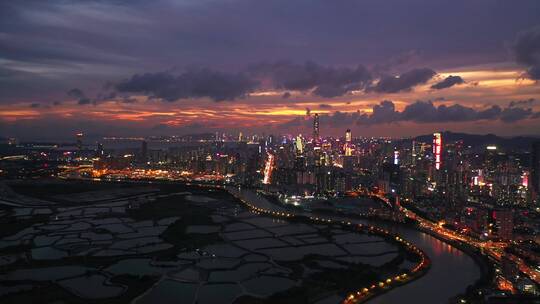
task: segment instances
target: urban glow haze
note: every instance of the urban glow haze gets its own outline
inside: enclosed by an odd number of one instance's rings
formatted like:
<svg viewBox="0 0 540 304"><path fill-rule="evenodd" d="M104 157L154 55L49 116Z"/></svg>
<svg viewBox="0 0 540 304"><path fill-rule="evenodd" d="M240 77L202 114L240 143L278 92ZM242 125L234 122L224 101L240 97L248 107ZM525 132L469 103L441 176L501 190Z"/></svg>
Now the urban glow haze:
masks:
<svg viewBox="0 0 540 304"><path fill-rule="evenodd" d="M223 131L251 133L260 132L290 133L309 132L314 112L320 114L323 135L343 134L349 127L356 136L409 136L443 130L504 135L535 135L540 129L540 2L535 0L509 1L480 0L476 1L391 0L383 1L246 1L242 0L74 1L1 1L0 6L0 136L26 140L69 139L78 131L93 136L167 135Z"/></svg>

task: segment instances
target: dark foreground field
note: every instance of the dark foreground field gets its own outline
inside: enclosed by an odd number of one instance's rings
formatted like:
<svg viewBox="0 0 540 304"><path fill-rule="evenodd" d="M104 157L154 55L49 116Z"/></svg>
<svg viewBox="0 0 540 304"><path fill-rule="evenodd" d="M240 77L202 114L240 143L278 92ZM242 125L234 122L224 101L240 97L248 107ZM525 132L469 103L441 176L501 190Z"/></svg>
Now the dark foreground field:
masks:
<svg viewBox="0 0 540 304"><path fill-rule="evenodd" d="M1 205L0 230L0 303L126 303L336 303L343 299L346 293L408 268L414 264L414 257L408 257L399 246L380 237L352 231L338 225L315 224L301 220L282 220L249 212L225 191L202 187L162 183L158 184L43 181L10 184L9 201L27 204L34 199L41 201L37 207L17 207Z"/></svg>

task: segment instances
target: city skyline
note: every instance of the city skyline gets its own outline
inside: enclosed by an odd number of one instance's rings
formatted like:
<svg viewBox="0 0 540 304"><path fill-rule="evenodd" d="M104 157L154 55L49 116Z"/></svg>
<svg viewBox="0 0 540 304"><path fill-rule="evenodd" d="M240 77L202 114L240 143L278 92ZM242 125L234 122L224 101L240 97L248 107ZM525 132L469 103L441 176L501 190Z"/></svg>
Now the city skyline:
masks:
<svg viewBox="0 0 540 304"><path fill-rule="evenodd" d="M382 303L459 304L540 304L540 0L153 0L0 0L0 303L54 303L339 304Z"/></svg>
<svg viewBox="0 0 540 304"><path fill-rule="evenodd" d="M272 131L277 133L310 133L312 115L316 112L325 128L322 136L337 135L348 129L361 136L410 136L446 130L480 134L492 133L504 136L533 135L540 129L540 87L538 83L540 64L540 4L536 1L521 1L520 5L496 1L456 1L449 3L418 0L405 4L400 1L330 3L323 1L290 3L275 1L256 6L247 1L163 1L153 2L97 1L3 2L0 6L2 29L0 35L0 136L33 139L66 140L78 132L96 136L176 135L204 132ZM268 12L282 13L280 18Z"/></svg>

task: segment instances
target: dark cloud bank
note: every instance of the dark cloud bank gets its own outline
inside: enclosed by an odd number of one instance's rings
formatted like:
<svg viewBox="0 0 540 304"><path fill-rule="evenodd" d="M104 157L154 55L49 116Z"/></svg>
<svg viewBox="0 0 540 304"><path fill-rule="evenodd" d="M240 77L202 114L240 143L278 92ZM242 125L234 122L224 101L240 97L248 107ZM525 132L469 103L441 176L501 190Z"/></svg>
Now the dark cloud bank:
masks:
<svg viewBox="0 0 540 304"><path fill-rule="evenodd" d="M269 88L264 87L263 83L270 83L270 89L275 89L308 92L316 96L327 98L339 97L355 91L386 93L394 93L412 90L415 86L426 83L437 73L429 68L414 69L397 76L383 76L377 81L372 72L362 65L358 65L356 68L323 66L313 62L308 62L301 64L286 62L254 64L244 72L236 73L220 72L208 69L201 69L189 70L179 74L168 72L137 74L117 84L114 88L121 93L139 93L146 94L169 101L184 99L207 97L215 101L233 100L244 97L255 90ZM287 92L281 97L288 98L292 95Z"/></svg>
<svg viewBox="0 0 540 304"><path fill-rule="evenodd" d="M371 82L373 78L370 71L362 65L358 65L356 68L336 67L331 67L323 66L313 62L307 62L303 64L298 64L287 62L279 62L271 64L267 63L255 65L249 68L250 74L256 77L270 78L275 88L280 89L302 91L312 90L314 95L328 98L340 96L344 95L354 90L361 90L366 88Z"/></svg>
<svg viewBox="0 0 540 304"><path fill-rule="evenodd" d="M232 100L243 97L247 94L255 90L259 84L258 81L252 79L241 73L236 74L220 72L207 69L198 69L196 70L190 70L178 75L175 75L167 72L153 73L137 74L128 79L123 81L116 85L116 89L120 92L129 93L142 93L151 95L169 101L174 101L182 99L208 97L215 101Z"/></svg>
<svg viewBox="0 0 540 304"><path fill-rule="evenodd" d="M430 101L418 101L407 106L401 111L397 111L393 102L386 100L372 107L372 114L367 114L359 111L352 113L346 113L338 111L328 115L320 115L321 122L336 127L353 124L362 125L372 125L388 123L408 122L423 123L434 123L467 122L485 120L499 120L506 123L511 123L530 118L536 118L540 117L540 112L535 112L530 108L525 108L516 106L524 103L519 102L504 108L496 105L483 109L477 109L456 104L452 105L436 105ZM306 121L307 120L303 117L293 119L282 126L287 127L312 124L310 120Z"/></svg>
<svg viewBox="0 0 540 304"><path fill-rule="evenodd" d="M69 97L71 97L77 99L79 105L87 105L96 102L86 96L82 90L78 88L74 88L70 90L66 93Z"/></svg>
<svg viewBox="0 0 540 304"><path fill-rule="evenodd" d="M410 91L414 86L418 85L423 84L430 80L437 73L433 70L428 68L421 68L417 69L413 69L398 76L383 76L377 84L367 90L382 93L395 93L403 91Z"/></svg>
<svg viewBox="0 0 540 304"><path fill-rule="evenodd" d="M537 25L540 15L540 0L504 1L482 0L435 1L431 0L341 1L313 0L235 1L137 1L115 0L28 0L23 1L0 1L0 89L0 102L44 100L52 101L61 98L65 91L73 87L85 88L89 96L105 80L109 81L132 75L136 71L165 71L172 64L179 66L205 65L225 69L235 69L250 62L273 61L284 58L299 62L310 59L319 62L352 66L360 60L378 65L379 72L387 72L398 66L411 70L414 62L432 67L470 66L506 60L507 51L503 46L503 41L511 41L516 61L526 68L526 77L540 78L539 51L539 28L534 28L515 36L519 31ZM410 90L411 84L421 83L431 72L419 69L396 77L387 74L379 84L373 84L370 78L375 78L363 68L329 68L314 64L267 64L268 77L276 78L276 86L296 88L308 86L315 95L326 97L340 96L354 90L370 87L376 92L394 92ZM232 84L240 85L229 91L218 86L207 92L197 89L196 84L183 84L181 88L155 88L159 94L164 91L164 100L177 96L205 96L217 100L240 97L251 89L251 82L236 81Z"/></svg>
<svg viewBox="0 0 540 304"><path fill-rule="evenodd" d="M443 80L431 86L432 89L439 90L452 87L452 86L462 84L466 82L459 76L455 76L451 75L449 76Z"/></svg>
<svg viewBox="0 0 540 304"><path fill-rule="evenodd" d="M522 65L526 67L526 76L534 80L540 80L540 26L538 26L533 28L519 33L513 45L513 49L517 62Z"/></svg>

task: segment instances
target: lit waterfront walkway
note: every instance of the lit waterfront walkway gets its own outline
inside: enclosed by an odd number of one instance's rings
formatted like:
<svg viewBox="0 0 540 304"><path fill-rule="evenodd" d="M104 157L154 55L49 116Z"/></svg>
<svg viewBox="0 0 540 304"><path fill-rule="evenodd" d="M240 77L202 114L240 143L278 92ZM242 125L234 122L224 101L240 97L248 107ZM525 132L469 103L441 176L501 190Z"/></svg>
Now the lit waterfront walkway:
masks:
<svg viewBox="0 0 540 304"><path fill-rule="evenodd" d="M330 218L335 222L350 222L354 225L360 224L377 226L388 230L404 239L425 252L432 262L430 268L424 275L413 281L388 290L382 294L369 299L368 303L378 303L382 304L395 303L424 303L428 304L447 303L449 299L465 292L468 286L473 284L480 276L480 269L471 257L451 245L415 228L395 223L371 221L338 214L325 214L324 218ZM277 215L305 216L315 220L316 216L306 211L293 211L271 202L263 196L257 194L256 190L229 186L225 189L245 203L258 209L273 212Z"/></svg>
<svg viewBox="0 0 540 304"><path fill-rule="evenodd" d="M411 270L396 274L373 284L369 286L359 286L359 290L351 292L341 303L348 304L364 303L372 298L385 293L410 282L425 275L430 266L430 260L424 252L413 244L399 236L385 229L362 223L353 222L349 219L343 217L331 215L317 216L305 211L292 211L276 204L274 204L254 190L237 187L225 187L226 190L253 210L262 213L284 218L291 218L300 216L309 217L309 219L315 222L340 224L345 226L349 226L353 229L358 229L370 233L377 234L390 239L401 244L405 250L418 256L420 259Z"/></svg>

